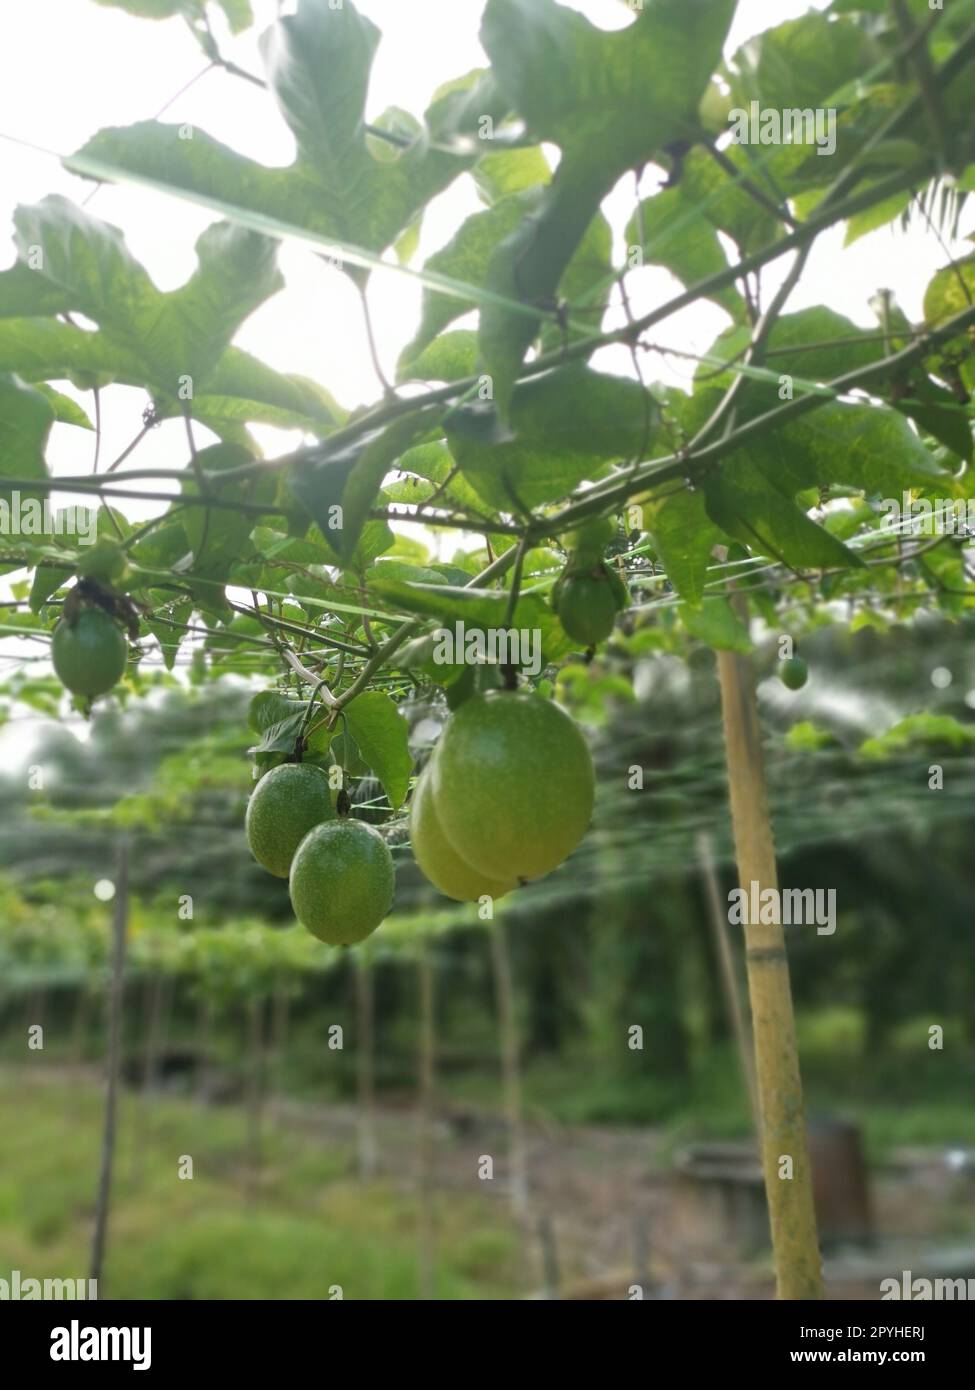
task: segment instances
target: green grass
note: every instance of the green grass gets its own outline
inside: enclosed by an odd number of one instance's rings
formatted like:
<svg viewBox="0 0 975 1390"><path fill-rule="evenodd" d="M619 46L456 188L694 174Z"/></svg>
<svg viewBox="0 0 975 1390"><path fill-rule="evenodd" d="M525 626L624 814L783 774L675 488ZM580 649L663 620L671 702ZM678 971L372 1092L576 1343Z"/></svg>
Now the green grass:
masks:
<svg viewBox="0 0 975 1390"><path fill-rule="evenodd" d="M418 1205L409 1181L360 1183L353 1175L352 1154L307 1134L266 1127L261 1185L257 1196L248 1193L245 1118L236 1108L206 1110L188 1101L155 1099L138 1149L133 1146L141 1116L135 1097L124 1094L102 1297L157 1299L330 1299L338 1286L346 1299L407 1299L419 1296ZM85 1277L98 1167L102 1098L98 1087L34 1083L22 1073L0 1075L0 1110L8 1119L0 1131L0 1271L20 1269L24 1277ZM496 1204L483 1198L438 1194L437 1299L490 1299L520 1294L514 1238ZM176 1171L183 1155L193 1159L193 1178L180 1180Z"/></svg>

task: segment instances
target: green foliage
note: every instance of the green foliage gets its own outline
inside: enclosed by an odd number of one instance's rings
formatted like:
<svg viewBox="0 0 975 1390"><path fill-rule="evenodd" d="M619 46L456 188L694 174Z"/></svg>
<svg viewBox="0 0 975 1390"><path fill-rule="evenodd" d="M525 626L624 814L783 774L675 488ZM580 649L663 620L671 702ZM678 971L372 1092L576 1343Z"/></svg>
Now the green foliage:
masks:
<svg viewBox="0 0 975 1390"><path fill-rule="evenodd" d="M502 94L524 118L533 137L560 145L563 158L538 210L500 243L490 262L486 284L494 292L527 305L550 302L601 201L626 169L640 167L676 141L694 139L698 105L717 60L735 6L728 0L651 0L625 31L602 33L581 15L549 0L489 0L482 26L482 39ZM483 363L494 380L495 400L506 418L519 365L538 330L539 316L488 304L481 311L480 340ZM651 67L659 75L652 84L645 79Z"/></svg>
<svg viewBox="0 0 975 1390"><path fill-rule="evenodd" d="M974 598L964 537L894 533L881 516L890 499L968 500L974 365L971 257L933 273L919 324L910 322L891 291L879 296L877 330L816 303L796 312L767 285L767 268L796 251L795 277L833 224L852 240L916 203L931 219L952 172L957 200L973 185L966 29L956 13L926 38L942 109L933 139L928 100L887 6L841 4L769 27L724 60L732 0L650 0L611 32L555 0L487 0L480 32L489 67L443 83L421 116L394 108L366 120L380 31L354 5L302 0L260 38L270 120L280 113L296 144L289 167L268 167L197 129L155 120L98 132L68 164L75 173L151 187L207 208L217 217L196 241L197 267L181 287L161 292L116 228L57 193L15 212L15 265L0 273L0 504L43 502L59 481L47 452L53 431L77 444L116 409L116 385L146 393L145 429L112 467L69 479L98 530L92 548L48 512L35 527L0 526L0 569L15 577L0 626L31 657L57 625L74 577L118 591L102 597L139 626L126 679L107 703L114 740L137 767L121 718L188 688L235 724L224 743L189 733L111 801L87 790L74 809L103 844L121 826L146 835L191 818L200 798L239 830L246 779L245 700L257 773L299 756L317 770L344 764L354 820L375 821L401 860L412 780L437 727L506 681L524 701L556 694L593 726L625 718L649 669L709 661L701 646L745 653L768 631L810 632L842 620L852 632L889 633L936 612L963 623ZM286 287L276 250L283 235L337 261L364 297L370 275L407 272L430 203L461 176L482 200L414 271L423 298L396 367L401 386L348 412L322 382L278 371L236 345L243 324ZM732 105L837 109L837 151L827 160L802 141L758 147L719 140ZM707 300L731 318L682 391L652 382L654 355L675 349L670 321L680 308ZM233 77L209 24L240 34L254 19L248 2L119 0L128 14L188 20L189 40ZM442 659L440 627L538 634L541 665ZM23 667L3 679L1 717L57 717L67 704L43 668ZM156 472L127 459L156 423L181 420L171 431L158 506L129 519L126 504ZM663 267L681 283L679 295L635 316L640 266ZM261 424L300 434L280 457L263 460L250 429ZM288 905L229 856L230 874L283 918ZM796 756L830 753L814 732L786 735ZM57 800L35 808L61 830ZM592 661L570 658L613 634ZM384 357L386 324L367 325ZM194 423L215 434L197 447Z"/></svg>
<svg viewBox="0 0 975 1390"><path fill-rule="evenodd" d="M291 168L269 170L197 130L191 140L181 140L178 128L154 122L98 133L74 158L81 171L103 168L134 173L221 204L288 221L334 241L338 248L378 253L394 243L433 197L471 163L469 156L445 152L439 142L464 130L467 111L492 110L490 91L473 75L433 101L426 114L426 126L396 159L378 156L388 148L368 133L364 115L371 67L379 39L378 29L347 0L339 7L300 0L297 11L264 33L261 46L269 87L295 138L299 154Z"/></svg>

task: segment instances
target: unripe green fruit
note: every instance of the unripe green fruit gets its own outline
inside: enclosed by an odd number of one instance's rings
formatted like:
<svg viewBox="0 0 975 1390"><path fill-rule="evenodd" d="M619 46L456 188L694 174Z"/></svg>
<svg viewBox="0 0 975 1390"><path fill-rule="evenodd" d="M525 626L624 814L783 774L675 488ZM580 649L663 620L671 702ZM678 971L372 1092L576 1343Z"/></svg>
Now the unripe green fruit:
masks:
<svg viewBox="0 0 975 1390"><path fill-rule="evenodd" d="M799 690L806 684L808 677L808 666L800 657L793 657L781 663L779 669L779 677L787 688L793 691Z"/></svg>
<svg viewBox="0 0 975 1390"><path fill-rule="evenodd" d="M395 882L394 863L385 842L377 830L361 821L340 819L317 826L306 835L295 854L290 875L291 902L298 920L319 939L330 945L350 945L365 939L380 925L392 906Z"/></svg>
<svg viewBox="0 0 975 1390"><path fill-rule="evenodd" d="M52 641L52 658L55 671L64 686L73 694L94 697L105 693L113 688L124 673L128 655L128 644L119 627L102 609L93 607L80 609L73 622L63 617L55 628Z"/></svg>
<svg viewBox="0 0 975 1390"><path fill-rule="evenodd" d="M280 878L288 878L295 852L306 834L315 826L335 816L328 776L318 767L294 763L278 765L263 776L252 793L246 809L245 829L249 847L257 862L269 872Z"/></svg>
<svg viewBox="0 0 975 1390"><path fill-rule="evenodd" d="M606 575L596 577L585 574L569 574L562 583L557 597L557 614L564 629L572 639L588 648L598 645L612 634L618 609L617 596Z"/></svg>
<svg viewBox="0 0 975 1390"><path fill-rule="evenodd" d="M453 851L480 873L497 881L532 879L550 872L575 849L588 827L594 803L594 773L588 745L574 721L554 703L531 694L498 692L472 697L455 712L442 737L430 773L438 820Z"/></svg>
<svg viewBox="0 0 975 1390"><path fill-rule="evenodd" d="M476 901L485 895L498 900L517 886L517 880L497 881L478 872L455 852L444 833L438 817L428 768L421 776L414 791L411 808L410 837L417 864L430 882L444 895L457 901Z"/></svg>

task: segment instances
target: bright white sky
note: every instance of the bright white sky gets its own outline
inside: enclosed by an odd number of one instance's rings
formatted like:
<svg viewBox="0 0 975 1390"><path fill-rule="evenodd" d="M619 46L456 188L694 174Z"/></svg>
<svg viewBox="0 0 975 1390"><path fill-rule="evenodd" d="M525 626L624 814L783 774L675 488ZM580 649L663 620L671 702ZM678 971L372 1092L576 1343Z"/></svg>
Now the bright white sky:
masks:
<svg viewBox="0 0 975 1390"><path fill-rule="evenodd" d="M0 134L62 155L74 151L104 125L122 125L151 117L207 64L181 20L150 22L83 0L31 0L4 8L0 54ZM347 407L376 399L380 393L368 357L357 298L340 272L326 270L310 251L291 245L280 256L288 288L256 311L236 340L276 368L317 377ZM359 6L383 31L370 94L370 116L393 104L421 114L437 85L486 62L476 37L484 0L359 0ZM822 236L789 309L824 302L866 326L874 322L866 301L880 287L893 287L909 318L920 319L923 290L932 272L948 258L933 238L917 227L908 234L884 229L841 253L841 230ZM130 247L163 290L175 287L192 272L194 241L212 214L137 187L105 187L90 202L90 212L124 228ZM163 119L194 124L241 151L271 165L291 162L292 137L263 92L243 81L213 70L172 103ZM4 238L15 206L58 192L81 201L95 186L66 173L55 158L0 139L0 267L13 263ZM371 295L384 360L390 374L400 349L411 337L418 310L420 286L392 270L374 274ZM146 396L134 389L115 387L103 393L103 465L117 455L138 430ZM434 203L426 219L417 263L447 240L467 213L479 208L470 180L463 177ZM658 330L659 339L685 351L705 351L728 320L718 308L704 305L674 318ZM811 8L806 0L740 0L729 52L747 37ZM126 467L181 466L186 453L182 423L171 422L150 433ZM90 473L93 438L80 430L56 425L48 456L55 472ZM258 73L257 36L278 14L277 0L254 0L259 22L250 34L222 44L225 54ZM633 308L641 314L672 292L675 284L665 272L648 269L633 278ZM567 0L600 26L617 28L631 19L618 0ZM633 210L633 182L615 192L606 209L618 231ZM267 428L255 431L269 453L284 451L297 438ZM596 359L607 370L629 371L626 351L609 348ZM686 380L691 364L671 370L654 358L652 376ZM126 504L124 510L135 519L154 513L159 505ZM644 193L653 192L653 175L646 175ZM11 653L10 642L0 642L0 655ZM78 499L61 494L58 505Z"/></svg>

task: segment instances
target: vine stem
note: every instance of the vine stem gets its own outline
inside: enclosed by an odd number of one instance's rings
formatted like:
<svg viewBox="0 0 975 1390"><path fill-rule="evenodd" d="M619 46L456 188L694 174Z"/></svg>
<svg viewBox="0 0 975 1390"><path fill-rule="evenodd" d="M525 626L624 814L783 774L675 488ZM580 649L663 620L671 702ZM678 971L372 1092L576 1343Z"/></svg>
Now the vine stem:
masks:
<svg viewBox="0 0 975 1390"><path fill-rule="evenodd" d="M938 328L921 336L910 346L877 362L850 372L829 382L822 392L800 396L748 421L733 432L692 454L687 451L649 461L636 470L628 470L623 479L610 479L591 488L583 498L544 518L533 526L531 535L534 541L570 530L581 521L602 514L644 488L679 478L697 480L726 456L740 449L742 445L818 408L827 401L888 377L897 375L924 358L936 344L958 335L975 323L974 307L963 311Z"/></svg>
<svg viewBox="0 0 975 1390"><path fill-rule="evenodd" d="M322 677L308 670L290 650L282 647L281 654L298 676L306 683L315 687L309 706L309 711L313 704L315 695L320 694L324 703L332 709L339 709L339 702Z"/></svg>
<svg viewBox="0 0 975 1390"><path fill-rule="evenodd" d="M513 623L520 592L525 553L527 548L527 537L523 535L516 546L516 554L514 562L514 569L505 618L504 626L510 629Z"/></svg>
<svg viewBox="0 0 975 1390"><path fill-rule="evenodd" d="M384 644L376 651L350 686L335 699L333 708L336 712L343 709L359 694L365 689L372 677L410 637L422 629L422 619L411 619L401 624ZM504 575L516 559L519 547L511 547L476 576L464 588L482 588ZM306 683L317 684L319 677L306 670L291 653L285 653L291 667Z"/></svg>

